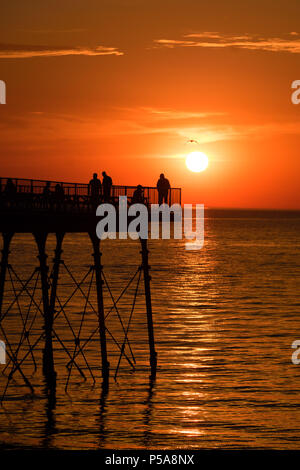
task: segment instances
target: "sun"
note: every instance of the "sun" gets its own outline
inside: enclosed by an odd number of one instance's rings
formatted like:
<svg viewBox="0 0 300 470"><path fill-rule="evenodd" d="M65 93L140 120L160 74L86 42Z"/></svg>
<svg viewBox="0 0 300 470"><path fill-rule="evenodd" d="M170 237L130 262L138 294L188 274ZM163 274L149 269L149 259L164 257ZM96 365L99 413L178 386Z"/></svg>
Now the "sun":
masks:
<svg viewBox="0 0 300 470"><path fill-rule="evenodd" d="M208 166L209 160L208 162L208 157L203 153L198 151L194 151L187 155L186 160L186 165L189 170L193 172L200 172L205 170Z"/></svg>

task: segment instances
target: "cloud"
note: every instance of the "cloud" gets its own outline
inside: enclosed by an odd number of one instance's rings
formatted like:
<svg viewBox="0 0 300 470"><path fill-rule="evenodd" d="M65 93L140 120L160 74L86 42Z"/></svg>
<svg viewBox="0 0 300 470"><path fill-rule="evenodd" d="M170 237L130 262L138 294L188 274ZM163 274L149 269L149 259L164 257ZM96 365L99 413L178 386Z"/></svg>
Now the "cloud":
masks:
<svg viewBox="0 0 300 470"><path fill-rule="evenodd" d="M0 58L9 59L41 57L55 57L75 55L93 56L108 55L113 55L120 56L124 53L113 47L108 47L100 45L92 47L72 47L40 46L18 45L14 45L0 44Z"/></svg>
<svg viewBox="0 0 300 470"><path fill-rule="evenodd" d="M125 108L127 113L137 113L141 116L142 114L146 119L157 120L182 120L201 119L210 117L215 116L222 116L227 113L220 112L196 111L191 111L171 109L162 108L142 107L136 108Z"/></svg>
<svg viewBox="0 0 300 470"><path fill-rule="evenodd" d="M240 134L228 125L214 125L209 122L209 116L214 117L217 113L195 112L183 110L170 110L155 108L137 108L119 108L117 113L106 117L100 116L86 116L50 113L38 111L33 111L21 117L8 119L0 123L0 141L5 142L15 142L17 133L19 142L23 142L31 146L32 135L36 144L46 148L50 141L56 141L62 139L66 142L75 140L88 141L107 139L116 139L124 137L153 136L166 136L177 139L183 143L189 139L194 138L202 143L230 139Z"/></svg>
<svg viewBox="0 0 300 470"><path fill-rule="evenodd" d="M180 135L188 139L192 138L201 144L222 141L244 139L259 140L281 135L300 135L300 122L267 122L269 123L254 125L235 125L225 124L200 126L192 128L185 127L177 130L178 135Z"/></svg>
<svg viewBox="0 0 300 470"><path fill-rule="evenodd" d="M172 48L179 47L220 48L228 48L230 47L249 50L257 50L273 52L285 52L300 54L300 44L299 33L293 32L287 34L281 37L261 37L257 35L252 35L247 33L242 35L226 35L215 32L199 32L195 33L186 34L180 39L158 39L154 41L156 47Z"/></svg>
<svg viewBox="0 0 300 470"><path fill-rule="evenodd" d="M211 123L217 118L226 116L225 112L211 112L204 110L195 111L165 108L139 107L133 107L131 108L118 108L117 119L111 119L101 124L104 126L102 130L106 136L116 135L158 135L167 134L175 137L182 136L185 129L195 129L210 128ZM189 134L191 139L193 134Z"/></svg>
<svg viewBox="0 0 300 470"><path fill-rule="evenodd" d="M205 144L223 141L234 141L244 139L258 140L272 138L282 135L300 135L300 122L269 122L256 125L252 124L232 124L228 115L218 123L208 119L189 117L185 119L177 120L172 119L162 121L157 113L144 112L141 108L132 108L131 112L124 108L122 113L120 109L116 114L107 115L104 119L103 115L93 115L83 117L79 114L71 114L47 113L37 110L20 117L11 116L0 122L0 141L4 144L27 149L37 147L47 150L48 146L55 147L58 142L62 142L67 146L78 142L87 143L105 141L121 142L123 138L133 139L132 143L136 138L158 137L179 146L186 145L188 140L193 139L201 144ZM173 113L182 113L189 116L189 111L177 111Z"/></svg>

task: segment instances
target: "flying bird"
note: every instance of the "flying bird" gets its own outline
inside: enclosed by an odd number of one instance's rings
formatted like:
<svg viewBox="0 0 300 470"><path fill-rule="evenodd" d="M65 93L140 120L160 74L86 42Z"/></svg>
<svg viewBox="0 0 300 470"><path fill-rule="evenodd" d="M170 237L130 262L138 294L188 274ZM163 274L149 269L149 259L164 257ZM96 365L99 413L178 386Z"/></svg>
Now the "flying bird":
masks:
<svg viewBox="0 0 300 470"><path fill-rule="evenodd" d="M186 142L188 143L194 143L199 144L198 141L194 140L195 139L191 139Z"/></svg>

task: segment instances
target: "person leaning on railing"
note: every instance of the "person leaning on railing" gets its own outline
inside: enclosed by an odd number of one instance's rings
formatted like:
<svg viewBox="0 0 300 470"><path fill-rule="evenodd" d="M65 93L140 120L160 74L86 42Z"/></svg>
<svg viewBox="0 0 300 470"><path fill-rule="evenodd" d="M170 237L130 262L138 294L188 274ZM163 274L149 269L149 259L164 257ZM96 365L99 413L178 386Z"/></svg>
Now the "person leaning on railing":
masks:
<svg viewBox="0 0 300 470"><path fill-rule="evenodd" d="M137 189L135 190L131 199L131 204L145 204L146 202L146 200L144 196L144 191L142 185L138 184Z"/></svg>

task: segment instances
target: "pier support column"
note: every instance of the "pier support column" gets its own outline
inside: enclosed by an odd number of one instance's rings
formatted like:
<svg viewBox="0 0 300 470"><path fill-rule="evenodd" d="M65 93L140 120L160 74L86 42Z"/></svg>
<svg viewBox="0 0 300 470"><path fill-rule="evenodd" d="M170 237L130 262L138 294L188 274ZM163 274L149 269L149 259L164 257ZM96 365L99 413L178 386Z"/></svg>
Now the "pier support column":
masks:
<svg viewBox="0 0 300 470"><path fill-rule="evenodd" d="M64 238L65 232L60 232L62 233L56 233L56 242L55 255L53 260L53 264L52 283L50 295L50 302L49 307L50 311L50 315L54 318L55 310L55 306L57 290L58 281L59 275L59 271L61 260L61 255L63 251L62 248L62 243Z"/></svg>
<svg viewBox="0 0 300 470"><path fill-rule="evenodd" d="M42 295L44 318L44 324L45 344L43 354L43 371L47 385L51 389L56 383L56 374L54 368L53 348L52 339L52 333L54 313L50 308L49 297L48 270L46 250L46 242L48 234L49 233L42 232L34 234L38 249L39 254L38 257L40 265L40 271Z"/></svg>
<svg viewBox="0 0 300 470"><path fill-rule="evenodd" d="M103 286L102 271L103 267L101 262L100 241L97 236L93 233L89 233L89 235L93 245L94 253L93 252L95 274L96 284L97 298L98 314L98 318L100 337L101 352L102 364L102 375L104 384L108 385L109 375L109 363L107 357L106 331L105 326L104 302L103 301Z"/></svg>
<svg viewBox="0 0 300 470"><path fill-rule="evenodd" d="M3 299L5 283L6 274L8 263L8 259L10 251L9 250L11 241L14 234L13 232L7 232L9 233L4 233L2 234L3 238L3 245L1 261L0 278L0 319L1 321L2 309Z"/></svg>
<svg viewBox="0 0 300 470"><path fill-rule="evenodd" d="M146 306L148 331L150 358L151 375L155 376L156 372L157 362L157 355L155 349L154 333L153 326L152 309L151 294L150 283L151 277L149 273L150 267L148 261L148 256L147 239L140 239L142 251L141 250L142 260L142 266L144 277L144 283Z"/></svg>

